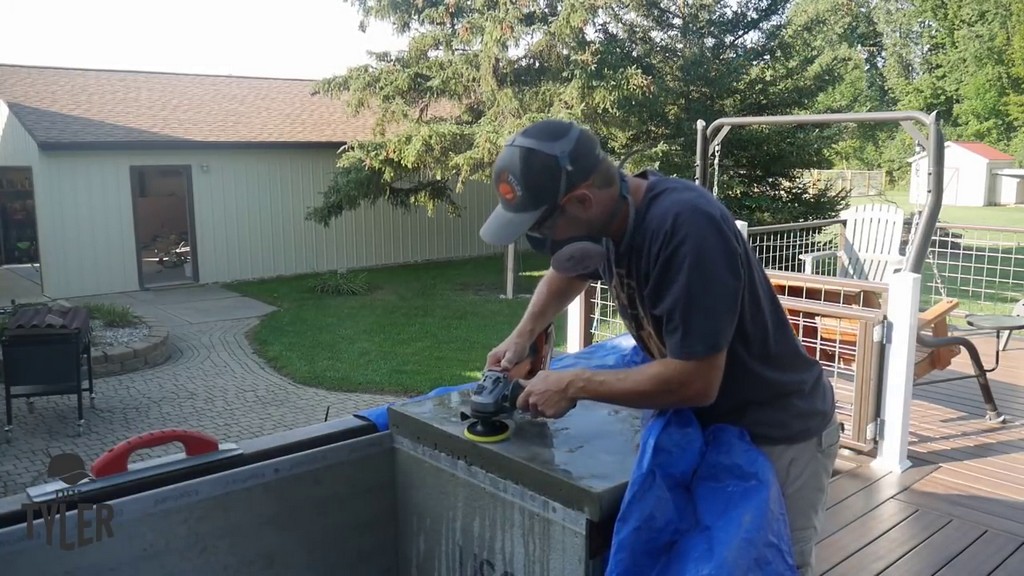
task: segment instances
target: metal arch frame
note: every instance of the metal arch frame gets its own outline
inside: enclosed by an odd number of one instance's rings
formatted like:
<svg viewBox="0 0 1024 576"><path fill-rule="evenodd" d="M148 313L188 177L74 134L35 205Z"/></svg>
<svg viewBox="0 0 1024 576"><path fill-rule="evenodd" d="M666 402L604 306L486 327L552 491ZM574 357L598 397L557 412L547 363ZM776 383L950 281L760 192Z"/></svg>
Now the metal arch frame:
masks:
<svg viewBox="0 0 1024 576"><path fill-rule="evenodd" d="M852 123L898 123L920 145L926 148L929 159L928 200L919 224L920 228L909 249L905 270L917 274L921 274L928 248L936 226L943 199L943 184L945 143L937 113L928 114L918 111L887 111L881 112L735 117L720 118L708 125L702 120L697 120L696 165L696 182L707 188L709 151L718 147L730 129L737 126L802 125L822 125ZM915 122L927 126L927 136L919 130Z"/></svg>

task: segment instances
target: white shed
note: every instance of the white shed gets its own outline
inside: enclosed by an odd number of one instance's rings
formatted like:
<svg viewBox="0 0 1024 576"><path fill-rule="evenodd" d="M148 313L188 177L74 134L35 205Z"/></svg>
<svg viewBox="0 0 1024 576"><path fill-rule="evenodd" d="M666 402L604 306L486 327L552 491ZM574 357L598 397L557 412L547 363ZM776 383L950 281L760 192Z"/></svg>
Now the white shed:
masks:
<svg viewBox="0 0 1024 576"><path fill-rule="evenodd" d="M981 142L950 141L945 144L945 159L943 205L952 206L983 206L1016 204L1024 201L1024 191L1021 187L1021 178L1014 175L1015 160L1012 156ZM929 158L923 152L910 158L911 167L910 202L924 203L927 189Z"/></svg>
<svg viewBox="0 0 1024 576"><path fill-rule="evenodd" d="M1004 169L997 169L992 172L994 180L994 203L1000 205L1024 205L1024 169L1010 168Z"/></svg>
<svg viewBox="0 0 1024 576"><path fill-rule="evenodd" d="M217 282L354 267L473 256L501 252L479 240L478 229L495 204L492 191L482 184L471 187L461 200L463 217L428 216L425 211L407 213L382 205L349 213L326 229L303 218L328 183L344 143L370 135L373 118L351 116L342 102L309 96L312 81L14 66L0 66L0 264L39 263L41 291L52 299L136 290L172 283ZM171 257L178 246L190 250L191 264Z"/></svg>

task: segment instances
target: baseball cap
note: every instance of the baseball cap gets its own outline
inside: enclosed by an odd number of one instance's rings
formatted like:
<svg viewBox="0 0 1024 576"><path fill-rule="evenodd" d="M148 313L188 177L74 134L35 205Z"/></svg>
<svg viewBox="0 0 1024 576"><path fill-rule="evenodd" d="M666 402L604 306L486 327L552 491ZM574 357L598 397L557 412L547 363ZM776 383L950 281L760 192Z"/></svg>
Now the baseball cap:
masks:
<svg viewBox="0 0 1024 576"><path fill-rule="evenodd" d="M526 233L545 214L556 207L563 196L586 182L593 174L604 156L599 140L593 132L573 122L555 119L545 119L524 128L509 139L495 161L492 170L492 183L498 193L499 203L480 229L481 240L492 245L509 245Z"/></svg>

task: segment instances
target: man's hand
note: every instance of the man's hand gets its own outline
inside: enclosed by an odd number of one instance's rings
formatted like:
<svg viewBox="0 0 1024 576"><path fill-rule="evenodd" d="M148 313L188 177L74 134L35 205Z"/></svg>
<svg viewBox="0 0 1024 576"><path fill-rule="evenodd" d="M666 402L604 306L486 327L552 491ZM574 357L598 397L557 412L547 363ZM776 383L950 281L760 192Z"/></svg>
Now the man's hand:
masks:
<svg viewBox="0 0 1024 576"><path fill-rule="evenodd" d="M506 371L510 370L527 357L532 339L514 332L505 339L502 343L497 346L487 355L485 365L485 370L501 370Z"/></svg>
<svg viewBox="0 0 1024 576"><path fill-rule="evenodd" d="M517 409L524 411L528 411L535 417L560 418L564 416L576 406L576 400L570 396L570 383L575 375L575 371L565 370L545 370L539 372L534 378L521 381L524 388L517 401Z"/></svg>

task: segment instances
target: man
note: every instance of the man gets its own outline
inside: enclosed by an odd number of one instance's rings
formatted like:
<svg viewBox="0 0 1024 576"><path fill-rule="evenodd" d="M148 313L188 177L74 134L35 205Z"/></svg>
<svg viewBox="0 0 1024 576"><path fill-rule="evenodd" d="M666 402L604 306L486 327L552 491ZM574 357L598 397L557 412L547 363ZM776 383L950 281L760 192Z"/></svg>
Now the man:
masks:
<svg viewBox="0 0 1024 576"><path fill-rule="evenodd" d="M627 177L602 151L596 135L574 123L545 119L526 128L511 139L494 163L493 178L500 203L479 231L482 239L492 245L508 245L525 234L532 247L551 255L551 267L539 284L519 325L487 357L488 369L510 368L525 357L530 342L594 280L602 280L611 287L620 315L633 337L653 361L632 369L544 371L526 383L517 407L540 417L561 418L582 399L644 409L691 408L703 426L724 422L744 428L773 463L787 506L796 563L802 575L812 573L814 546L824 513L828 484L838 450L839 433L833 390L819 363L807 355L794 333L761 264L735 225L735 219L713 195L695 183L649 171Z"/></svg>

